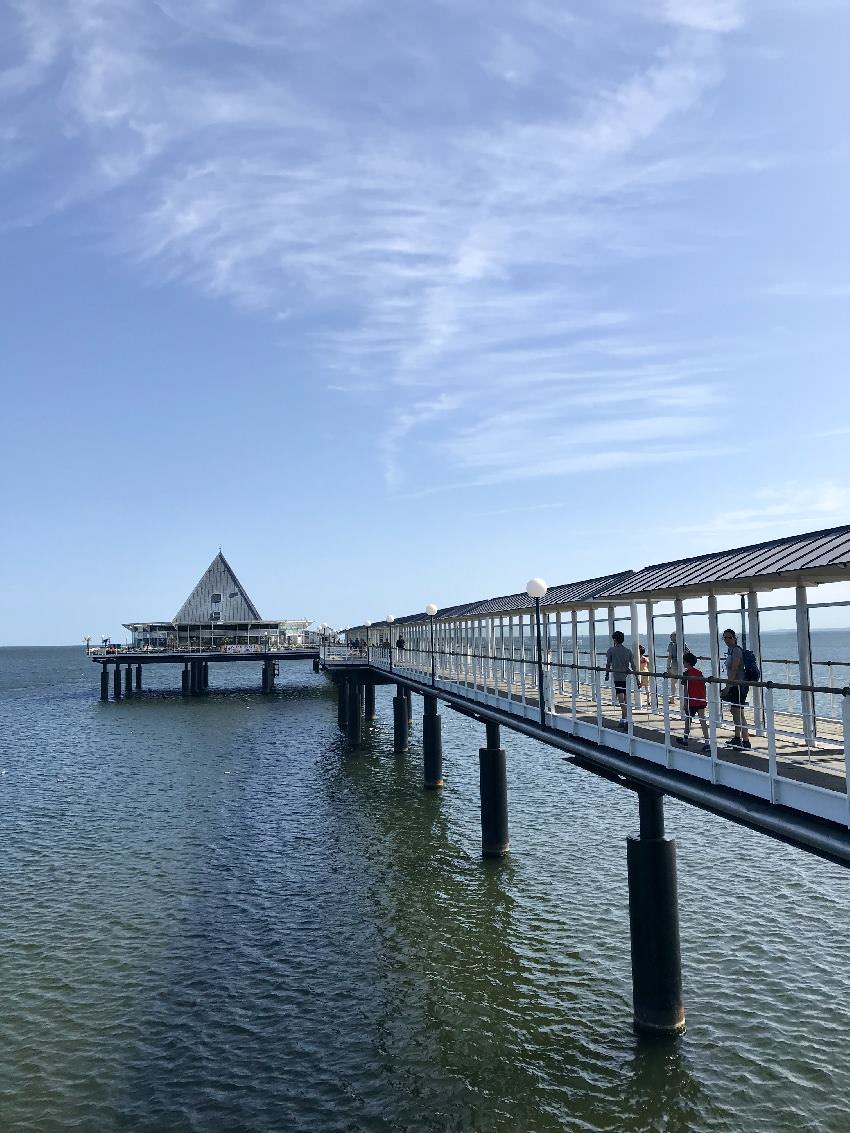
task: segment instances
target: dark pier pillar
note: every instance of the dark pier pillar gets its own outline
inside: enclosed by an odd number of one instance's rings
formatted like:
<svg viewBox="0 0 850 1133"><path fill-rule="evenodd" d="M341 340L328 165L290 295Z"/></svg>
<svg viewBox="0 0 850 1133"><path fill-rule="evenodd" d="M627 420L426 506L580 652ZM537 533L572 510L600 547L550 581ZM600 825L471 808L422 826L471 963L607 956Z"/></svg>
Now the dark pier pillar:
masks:
<svg viewBox="0 0 850 1133"><path fill-rule="evenodd" d="M364 684L364 718L368 721L374 720L376 715L375 683L374 680L367 679Z"/></svg>
<svg viewBox="0 0 850 1133"><path fill-rule="evenodd" d="M639 1033L661 1036L673 1036L681 1033L686 1026L682 990L675 841L664 834L663 793L641 787L638 791L640 833L628 837L627 853L634 1016L634 1030Z"/></svg>
<svg viewBox="0 0 850 1133"><path fill-rule="evenodd" d="M101 700L105 701L108 700L109 690L109 678L107 665L103 664L101 673L100 696Z"/></svg>
<svg viewBox="0 0 850 1133"><path fill-rule="evenodd" d="M435 696L424 695L423 734L423 754L424 786L429 789L442 788L444 784L442 759L441 719L437 711L437 701Z"/></svg>
<svg viewBox="0 0 850 1133"><path fill-rule="evenodd" d="M408 711L408 705L403 686L399 684L397 688L397 693L393 700L394 740L394 753L402 753L408 750L408 726L409 722Z"/></svg>
<svg viewBox="0 0 850 1133"><path fill-rule="evenodd" d="M338 725L341 730L345 732L346 728L348 709L348 682L343 678L339 678L337 682L338 704Z"/></svg>
<svg viewBox="0 0 850 1133"><path fill-rule="evenodd" d="M500 730L498 724L488 722L486 726L487 746L479 750L482 851L484 857L501 857L509 851L506 753L500 746Z"/></svg>
<svg viewBox="0 0 850 1133"><path fill-rule="evenodd" d="M125 677L124 684L126 696L131 696L133 691L133 671L131 665L127 665L125 672Z"/></svg>
<svg viewBox="0 0 850 1133"><path fill-rule="evenodd" d="M204 692L209 688L209 663L205 660L202 664L202 675L203 679L202 683Z"/></svg>
<svg viewBox="0 0 850 1133"><path fill-rule="evenodd" d="M184 696L189 695L190 691L190 680L189 663L184 661L184 666L181 675L181 691Z"/></svg>
<svg viewBox="0 0 850 1133"><path fill-rule="evenodd" d="M408 686L404 690L405 697L407 702L407 714L408 724L412 723L413 716L412 691Z"/></svg>
<svg viewBox="0 0 850 1133"><path fill-rule="evenodd" d="M320 659L317 657L313 659L312 665L314 673L320 673Z"/></svg>
<svg viewBox="0 0 850 1133"><path fill-rule="evenodd" d="M142 666L140 663L136 665L135 676L135 687L136 691L142 691Z"/></svg>
<svg viewBox="0 0 850 1133"><path fill-rule="evenodd" d="M122 695L121 688L121 669L119 664L116 664L114 669L113 680L113 696L115 700L120 700Z"/></svg>
<svg viewBox="0 0 850 1133"><path fill-rule="evenodd" d="M358 681L352 679L348 683L347 726L347 736L350 746L357 747L361 746L362 734L361 687Z"/></svg>
<svg viewBox="0 0 850 1133"><path fill-rule="evenodd" d="M196 660L191 663L191 690L193 695L199 695L202 691L202 663Z"/></svg>
<svg viewBox="0 0 850 1133"><path fill-rule="evenodd" d="M270 690L270 678L268 662L264 660L261 673L261 687L263 693L268 693Z"/></svg>

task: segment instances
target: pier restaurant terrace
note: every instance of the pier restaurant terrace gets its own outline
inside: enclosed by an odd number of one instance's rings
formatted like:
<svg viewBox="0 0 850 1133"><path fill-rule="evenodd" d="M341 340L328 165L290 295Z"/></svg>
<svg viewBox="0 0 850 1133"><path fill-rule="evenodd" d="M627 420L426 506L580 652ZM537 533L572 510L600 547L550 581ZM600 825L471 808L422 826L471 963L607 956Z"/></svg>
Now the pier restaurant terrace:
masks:
<svg viewBox="0 0 850 1133"><path fill-rule="evenodd" d="M132 634L132 648L137 651L196 652L242 651L250 648L265 652L302 644L311 619L263 619L223 554L219 551L172 620L128 622L123 625Z"/></svg>

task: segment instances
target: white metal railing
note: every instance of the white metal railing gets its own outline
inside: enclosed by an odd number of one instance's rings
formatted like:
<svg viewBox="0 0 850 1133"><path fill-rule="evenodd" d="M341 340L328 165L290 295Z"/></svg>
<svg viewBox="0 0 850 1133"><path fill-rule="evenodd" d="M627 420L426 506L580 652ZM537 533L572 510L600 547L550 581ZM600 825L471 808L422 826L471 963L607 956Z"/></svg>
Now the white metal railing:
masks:
<svg viewBox="0 0 850 1133"><path fill-rule="evenodd" d="M850 688L832 685L805 685L769 680L748 683L749 690L760 689L758 722L749 703L738 712L717 694L726 681L706 676L708 744L704 752L700 716L692 717L689 745L682 745L686 713L681 682L660 671L643 672L644 686L630 673L625 680L624 704L618 704L613 680L604 681L604 666L593 664L589 653L564 661L564 649L546 654L539 668L533 644L511 640L504 651L490 648L426 649L414 644L403 649L370 645L355 650L343 645L321 646L325 663L369 666L423 683L622 751L797 810L850 825ZM752 747L731 746L747 727Z"/></svg>

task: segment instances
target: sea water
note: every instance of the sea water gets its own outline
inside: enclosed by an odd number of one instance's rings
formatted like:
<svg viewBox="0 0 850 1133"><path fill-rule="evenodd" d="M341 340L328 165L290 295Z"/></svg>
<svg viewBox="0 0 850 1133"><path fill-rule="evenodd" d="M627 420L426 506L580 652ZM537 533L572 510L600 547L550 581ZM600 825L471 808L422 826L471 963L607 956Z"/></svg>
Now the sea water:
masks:
<svg viewBox="0 0 850 1133"><path fill-rule="evenodd" d="M378 690L378 720L364 728L364 749L350 753L338 729L332 687L305 662L282 665L276 693L262 697L258 664L210 666L210 696L182 699L177 667L144 668L145 692L116 704L99 702L99 670L77 649L0 649L0 871L0 1129L35 1133L140 1131L535 1130L840 1133L848 1129L850 1010L850 873L673 800L666 804L668 830L677 837L687 1034L672 1043L640 1041L632 1034L625 838L637 826L634 795L564 762L558 752L507 731L511 853L505 863L481 861L477 749L484 741L482 726L442 708L446 787L441 793L423 791L418 705L408 754L392 755L391 688Z"/></svg>

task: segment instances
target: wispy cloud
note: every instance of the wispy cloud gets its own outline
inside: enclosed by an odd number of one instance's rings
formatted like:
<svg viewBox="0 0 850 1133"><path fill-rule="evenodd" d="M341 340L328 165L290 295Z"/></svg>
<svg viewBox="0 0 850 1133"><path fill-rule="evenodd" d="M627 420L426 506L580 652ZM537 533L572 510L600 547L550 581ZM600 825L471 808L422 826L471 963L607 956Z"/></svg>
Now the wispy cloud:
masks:
<svg viewBox="0 0 850 1133"><path fill-rule="evenodd" d="M60 153L69 173L58 191L42 176L16 195L19 220L96 199L85 219L106 250L127 257L153 282L181 283L285 322L308 337L333 390L373 397L384 422L379 451L388 487L401 488L412 455L427 445L453 474L488 483L501 478L564 477L590 470L666 461L669 451L711 432L721 372L686 343L649 340L634 309L610 300L599 267L655 259L700 237L663 214L674 188L734 168L748 174L756 158L749 147L701 147L685 124L723 77L722 41L744 24L744 6L734 0L666 0L600 5L599 21L636 50L599 80L599 65L610 55L594 24L550 0L436 5L429 11L362 0L329 0L305 6L214 0L17 0L7 7L20 60L0 77L0 91L41 90L30 109L8 115L6 129L28 126L20 160L31 172Z"/></svg>

